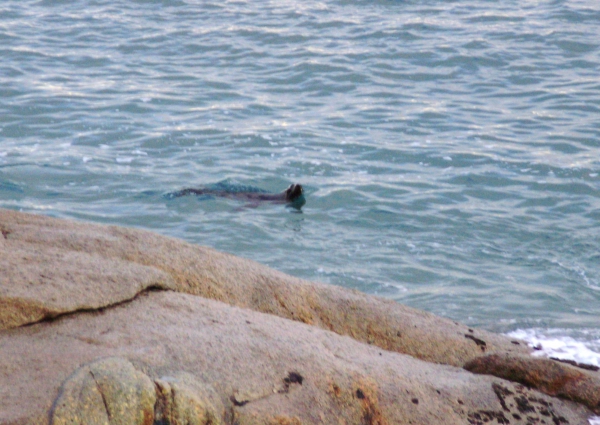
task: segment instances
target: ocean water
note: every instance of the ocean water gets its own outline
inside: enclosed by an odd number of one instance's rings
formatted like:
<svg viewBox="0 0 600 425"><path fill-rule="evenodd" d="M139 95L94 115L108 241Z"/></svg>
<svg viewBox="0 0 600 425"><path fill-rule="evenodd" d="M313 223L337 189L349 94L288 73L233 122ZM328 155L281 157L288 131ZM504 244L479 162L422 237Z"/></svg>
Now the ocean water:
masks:
<svg viewBox="0 0 600 425"><path fill-rule="evenodd" d="M3 0L0 6L0 207L66 218L144 228L249 258L296 276L364 291L476 326L522 337L552 353L600 365L600 3L594 0L456 0L354 1L134 0L26 1ZM291 183L303 183L307 201L302 210L217 197L166 197L167 193L189 187L217 184L235 191L245 186L279 193Z"/></svg>

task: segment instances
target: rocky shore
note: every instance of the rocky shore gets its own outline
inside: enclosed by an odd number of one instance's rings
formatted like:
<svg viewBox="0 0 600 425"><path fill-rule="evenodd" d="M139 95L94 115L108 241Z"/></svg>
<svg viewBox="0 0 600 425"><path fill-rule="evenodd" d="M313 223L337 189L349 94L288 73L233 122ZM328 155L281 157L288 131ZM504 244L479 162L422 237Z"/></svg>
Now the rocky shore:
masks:
<svg viewBox="0 0 600 425"><path fill-rule="evenodd" d="M600 372L533 356L523 342L470 327L389 301L338 287L300 280L251 261L145 231L69 221L0 209L0 424L282 424L587 424L589 415L600 413Z"/></svg>

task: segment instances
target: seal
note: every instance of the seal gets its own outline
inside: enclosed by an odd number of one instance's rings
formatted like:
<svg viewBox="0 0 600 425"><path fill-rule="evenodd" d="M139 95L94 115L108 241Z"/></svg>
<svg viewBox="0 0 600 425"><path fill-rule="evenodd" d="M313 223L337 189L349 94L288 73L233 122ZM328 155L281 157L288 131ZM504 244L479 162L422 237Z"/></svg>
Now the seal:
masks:
<svg viewBox="0 0 600 425"><path fill-rule="evenodd" d="M172 198L191 195L206 195L248 201L252 204L257 204L261 202L267 202L283 204L288 204L298 209L306 203L303 187L299 184L292 184L285 190L279 193L270 193L254 188L245 187L225 186L221 184L214 187L187 188L176 192L170 193L167 197Z"/></svg>

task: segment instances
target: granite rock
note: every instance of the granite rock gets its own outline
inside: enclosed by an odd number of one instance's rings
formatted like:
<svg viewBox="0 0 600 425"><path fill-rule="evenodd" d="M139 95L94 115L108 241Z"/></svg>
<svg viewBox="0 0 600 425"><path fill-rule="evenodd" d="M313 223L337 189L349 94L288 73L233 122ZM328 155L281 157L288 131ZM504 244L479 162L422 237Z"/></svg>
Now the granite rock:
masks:
<svg viewBox="0 0 600 425"><path fill-rule="evenodd" d="M496 377L473 374L461 368L422 361L407 355L384 350L313 326L199 297L170 291L153 291L142 294L132 301L99 311L80 312L24 327L0 332L0 424L58 424L72 423L141 424L216 423L245 425L274 423L329 424L464 424L495 423L514 424L545 423L584 424L589 411L584 406L555 398Z"/></svg>
<svg viewBox="0 0 600 425"><path fill-rule="evenodd" d="M466 363L464 368L475 373L492 375L523 384L540 390L547 394L572 400L584 404L596 413L600 415L600 374L596 371L591 371L550 359L527 356L503 355L494 354L474 359Z"/></svg>
<svg viewBox="0 0 600 425"><path fill-rule="evenodd" d="M483 359L498 358L500 366L510 366L515 358L531 359L533 369L539 359L529 357L530 350L523 342L476 329L386 300L346 289L301 280L244 259L141 230L89 224L0 210L0 424L108 423L113 424L304 424L319 423L402 424L527 423L584 424L594 405L574 394L574 385L544 385L545 380L523 381L494 367L475 368ZM549 396L518 384L535 385ZM591 372L586 375L595 383L599 376ZM465 366L484 375L476 375L460 367Z"/></svg>
<svg viewBox="0 0 600 425"><path fill-rule="evenodd" d="M408 354L427 361L458 366L473 358L489 353L527 353L531 351L524 343L463 325L389 300L330 285L324 285L295 278L252 261L141 230L68 221L0 209L0 222L4 243L0 247L0 271L11 277L0 282L0 300L10 307L0 313L0 328L9 328L76 311L113 305L127 300L149 288L171 289L216 300L316 326L389 350Z"/></svg>

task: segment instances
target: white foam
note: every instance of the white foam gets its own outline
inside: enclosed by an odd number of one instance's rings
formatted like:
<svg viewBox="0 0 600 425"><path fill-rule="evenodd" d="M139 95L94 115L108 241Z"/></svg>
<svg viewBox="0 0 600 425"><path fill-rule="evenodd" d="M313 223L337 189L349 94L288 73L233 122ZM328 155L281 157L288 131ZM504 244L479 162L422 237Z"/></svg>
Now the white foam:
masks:
<svg viewBox="0 0 600 425"><path fill-rule="evenodd" d="M534 356L553 357L566 360L571 360L581 363L593 365L600 367L600 330L582 330L576 331L584 338L568 336L574 332L564 329L519 329L508 334L508 336L525 340L531 347L542 347L534 352Z"/></svg>
<svg viewBox="0 0 600 425"><path fill-rule="evenodd" d="M542 348L533 352L534 356L552 357L565 360L572 360L576 362L590 365L600 366L600 329L575 330L559 329L519 329L507 334L510 337L521 339L525 341L532 347ZM589 425L600 425L600 416L593 416L588 418ZM576 335L575 338L569 335Z"/></svg>

